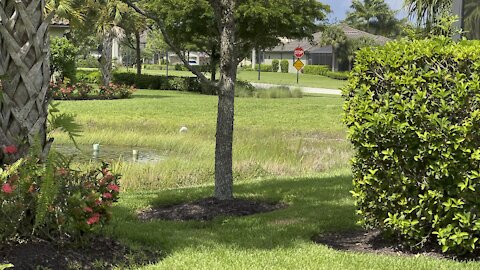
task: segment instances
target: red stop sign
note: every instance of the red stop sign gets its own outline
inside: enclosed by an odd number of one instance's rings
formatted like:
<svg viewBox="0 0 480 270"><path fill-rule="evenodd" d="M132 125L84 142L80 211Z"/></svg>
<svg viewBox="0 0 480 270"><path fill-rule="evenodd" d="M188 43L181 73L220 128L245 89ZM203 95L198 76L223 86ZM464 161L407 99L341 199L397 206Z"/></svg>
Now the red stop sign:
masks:
<svg viewBox="0 0 480 270"><path fill-rule="evenodd" d="M295 57L299 58L303 57L304 53L304 52L303 48L299 47L297 47L296 49L295 47L294 53Z"/></svg>

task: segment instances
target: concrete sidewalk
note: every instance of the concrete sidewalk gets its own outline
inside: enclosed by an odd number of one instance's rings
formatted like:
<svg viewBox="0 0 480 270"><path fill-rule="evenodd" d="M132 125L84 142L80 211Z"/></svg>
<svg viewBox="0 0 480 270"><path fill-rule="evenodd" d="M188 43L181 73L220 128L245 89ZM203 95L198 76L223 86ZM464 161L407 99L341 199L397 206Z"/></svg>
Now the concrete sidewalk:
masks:
<svg viewBox="0 0 480 270"><path fill-rule="evenodd" d="M254 87L268 89L266 88L281 87L287 87L291 89L295 89L297 88L301 89L304 93L321 94L341 95L342 91L337 89L317 88L299 86L291 85L278 85L274 84L260 83L250 82Z"/></svg>

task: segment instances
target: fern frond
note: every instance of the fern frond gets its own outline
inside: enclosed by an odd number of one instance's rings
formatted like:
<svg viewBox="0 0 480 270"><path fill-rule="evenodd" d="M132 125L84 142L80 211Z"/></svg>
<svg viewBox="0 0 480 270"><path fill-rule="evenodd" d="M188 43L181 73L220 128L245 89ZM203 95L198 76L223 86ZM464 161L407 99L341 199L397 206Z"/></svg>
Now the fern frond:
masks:
<svg viewBox="0 0 480 270"><path fill-rule="evenodd" d="M74 144L77 149L78 147L75 138L81 136L82 129L81 125L75 122L75 114L60 113L58 107L58 103L52 103L49 110L50 116L48 120L48 132L50 133L54 131L59 130L66 133L70 139Z"/></svg>
<svg viewBox="0 0 480 270"><path fill-rule="evenodd" d="M34 225L34 229L44 224L48 209L50 205L53 205L58 195L60 185L55 178L55 167L54 162L56 153L52 150L49 155L49 157L45 165L45 171L42 177L42 181L39 187L39 191L36 209L35 221Z"/></svg>

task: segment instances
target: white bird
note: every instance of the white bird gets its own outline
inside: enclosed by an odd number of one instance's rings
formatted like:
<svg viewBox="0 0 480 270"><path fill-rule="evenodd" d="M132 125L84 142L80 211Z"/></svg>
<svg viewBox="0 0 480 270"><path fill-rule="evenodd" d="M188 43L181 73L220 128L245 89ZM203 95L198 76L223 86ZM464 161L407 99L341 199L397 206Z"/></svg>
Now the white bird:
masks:
<svg viewBox="0 0 480 270"><path fill-rule="evenodd" d="M181 127L179 131L180 133L184 133L188 132L188 128L184 126L182 127Z"/></svg>

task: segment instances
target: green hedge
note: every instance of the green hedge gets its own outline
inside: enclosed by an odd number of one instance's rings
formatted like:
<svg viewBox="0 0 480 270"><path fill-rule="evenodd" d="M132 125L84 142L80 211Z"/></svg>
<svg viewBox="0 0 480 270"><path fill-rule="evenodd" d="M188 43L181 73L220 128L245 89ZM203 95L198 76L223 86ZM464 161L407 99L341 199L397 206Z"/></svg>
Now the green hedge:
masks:
<svg viewBox="0 0 480 270"><path fill-rule="evenodd" d="M350 72L337 72L327 71L324 75L331 78L339 80L348 80L349 78Z"/></svg>
<svg viewBox="0 0 480 270"><path fill-rule="evenodd" d="M355 67L344 95L346 99L344 119L349 129L349 137L355 149L353 161L354 194L357 210L364 225L393 233L412 247L432 244L441 247L444 252L453 252L457 254L476 253L480 251L480 56L479 41L457 44L446 38L437 38L430 40L389 42L384 47L363 49L357 54Z"/></svg>
<svg viewBox="0 0 480 270"><path fill-rule="evenodd" d="M96 70L81 70L77 69L76 73L77 81L81 83L99 84L101 81L101 75L100 71Z"/></svg>
<svg viewBox="0 0 480 270"><path fill-rule="evenodd" d="M280 61L277 59L273 59L272 62L272 71L274 72L278 72L279 70L280 65Z"/></svg>
<svg viewBox="0 0 480 270"><path fill-rule="evenodd" d="M288 73L289 68L289 64L288 60L284 59L280 61L280 66L282 74L283 73Z"/></svg>
<svg viewBox="0 0 480 270"><path fill-rule="evenodd" d="M307 65L303 68L303 72L304 74L321 75L325 75L330 69L328 66L324 65Z"/></svg>
<svg viewBox="0 0 480 270"><path fill-rule="evenodd" d="M134 85L138 89L172 90L185 91L198 92L206 94L214 94L214 90L204 88L196 77L183 77L169 76L167 81L167 77L162 75L145 75L147 74L138 75L131 73L113 73L113 82L119 84Z"/></svg>

